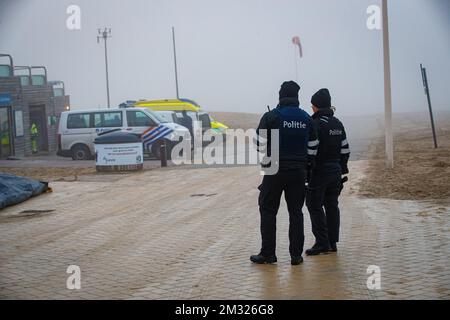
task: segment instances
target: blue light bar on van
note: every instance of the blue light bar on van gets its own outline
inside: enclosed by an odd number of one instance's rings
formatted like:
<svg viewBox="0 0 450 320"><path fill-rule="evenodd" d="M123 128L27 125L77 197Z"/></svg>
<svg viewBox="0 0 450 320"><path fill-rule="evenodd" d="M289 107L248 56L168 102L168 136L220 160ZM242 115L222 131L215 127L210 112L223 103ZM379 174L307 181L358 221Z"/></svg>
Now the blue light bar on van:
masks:
<svg viewBox="0 0 450 320"><path fill-rule="evenodd" d="M200 107L200 105L194 101L189 99L182 98L178 99L183 102L191 103L192 104L197 107Z"/></svg>
<svg viewBox="0 0 450 320"><path fill-rule="evenodd" d="M134 107L136 103L136 101L132 100L128 100L124 102L120 104L119 103L119 108L127 108Z"/></svg>

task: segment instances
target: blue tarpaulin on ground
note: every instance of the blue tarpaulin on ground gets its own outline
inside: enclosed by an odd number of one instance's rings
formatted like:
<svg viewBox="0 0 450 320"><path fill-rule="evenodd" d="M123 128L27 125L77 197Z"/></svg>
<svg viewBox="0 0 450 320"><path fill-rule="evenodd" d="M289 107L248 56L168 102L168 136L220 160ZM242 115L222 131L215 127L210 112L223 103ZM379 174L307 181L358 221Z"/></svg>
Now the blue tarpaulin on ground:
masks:
<svg viewBox="0 0 450 320"><path fill-rule="evenodd" d="M14 175L4 173L0 173L0 209L4 208L8 206L14 205L24 201L34 196L36 196L45 192L48 190L48 183L46 183L31 179Z"/></svg>

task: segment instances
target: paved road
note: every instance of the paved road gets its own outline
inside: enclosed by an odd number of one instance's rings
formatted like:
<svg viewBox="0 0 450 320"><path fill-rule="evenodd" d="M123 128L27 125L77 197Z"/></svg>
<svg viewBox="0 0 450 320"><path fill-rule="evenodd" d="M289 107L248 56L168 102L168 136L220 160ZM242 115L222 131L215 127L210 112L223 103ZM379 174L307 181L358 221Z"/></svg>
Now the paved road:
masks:
<svg viewBox="0 0 450 320"><path fill-rule="evenodd" d="M450 298L449 243L449 208L430 203L362 199L355 194L356 184L348 188L342 200L343 237L339 253L316 257L306 257L303 265L292 267L289 259L287 237L287 215L285 203L280 209L278 224L278 264L270 266L251 265L248 257L259 250L259 217L257 209L257 186L260 180L257 167L237 167L233 168L191 169L172 168L154 170L132 175L103 175L100 180L88 175L80 182L53 182L54 193L44 195L0 212L0 298L50 299L313 299ZM368 290L366 270L370 264L381 267L381 291ZM78 265L81 269L81 290L67 290L66 285L68 265ZM309 220L305 213L307 246L312 245ZM361 172L365 162L352 163L353 172ZM34 215L24 210L55 210Z"/></svg>

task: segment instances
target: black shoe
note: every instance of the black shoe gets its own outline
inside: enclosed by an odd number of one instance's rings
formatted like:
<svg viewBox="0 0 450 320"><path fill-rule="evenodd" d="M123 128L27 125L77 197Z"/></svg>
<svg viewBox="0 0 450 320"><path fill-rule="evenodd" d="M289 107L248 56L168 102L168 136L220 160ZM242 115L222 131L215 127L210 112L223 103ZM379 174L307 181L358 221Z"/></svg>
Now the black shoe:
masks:
<svg viewBox="0 0 450 320"><path fill-rule="evenodd" d="M266 257L260 254L258 255L252 255L250 258L250 259L253 263L260 264L272 264L277 262L277 257L274 255Z"/></svg>
<svg viewBox="0 0 450 320"><path fill-rule="evenodd" d="M335 243L330 243L330 248L329 252L335 252L339 251L337 249L337 244Z"/></svg>
<svg viewBox="0 0 450 320"><path fill-rule="evenodd" d="M330 250L331 249L327 246L319 245L315 244L311 249L306 250L306 255L311 256L313 256L328 253Z"/></svg>
<svg viewBox="0 0 450 320"><path fill-rule="evenodd" d="M291 259L291 265L298 265L302 263L303 263L303 257L301 256L292 256Z"/></svg>

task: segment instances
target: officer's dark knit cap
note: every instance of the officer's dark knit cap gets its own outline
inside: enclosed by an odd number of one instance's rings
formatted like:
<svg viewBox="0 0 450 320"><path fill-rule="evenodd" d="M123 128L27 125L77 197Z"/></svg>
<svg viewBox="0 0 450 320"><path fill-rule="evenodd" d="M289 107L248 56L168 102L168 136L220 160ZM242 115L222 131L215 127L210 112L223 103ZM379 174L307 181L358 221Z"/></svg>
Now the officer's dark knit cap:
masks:
<svg viewBox="0 0 450 320"><path fill-rule="evenodd" d="M296 82L292 81L287 81L289 82L284 82L281 86L281 88L279 92L279 97L280 99L287 98L297 98L298 100L298 95L300 88L300 87Z"/></svg>
<svg viewBox="0 0 450 320"><path fill-rule="evenodd" d="M316 93L312 96L311 103L316 107L320 109L323 108L331 108L331 97L328 89L324 88L322 89L321 89Z"/></svg>

